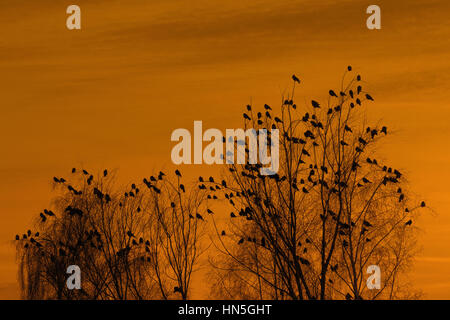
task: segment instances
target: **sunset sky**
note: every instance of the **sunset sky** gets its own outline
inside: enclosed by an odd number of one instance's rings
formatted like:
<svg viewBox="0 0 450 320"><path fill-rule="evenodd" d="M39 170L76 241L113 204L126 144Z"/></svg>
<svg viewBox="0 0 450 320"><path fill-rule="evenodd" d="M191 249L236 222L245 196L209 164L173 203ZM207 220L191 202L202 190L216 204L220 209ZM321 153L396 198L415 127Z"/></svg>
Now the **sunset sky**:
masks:
<svg viewBox="0 0 450 320"><path fill-rule="evenodd" d="M106 168L117 169L121 182L137 181L157 170L173 167L170 157L172 131L177 128L192 129L194 120L203 120L203 128L234 128L240 126L242 110L247 103L278 105L283 91L290 87L293 72L303 81L296 94L300 108L313 98L319 101L327 99L329 89L338 87L347 64L362 75L364 84L376 100L368 110L368 118L373 121L381 120L393 133L378 150L382 157L406 174L412 190L432 208L419 219L421 252L412 271L413 284L430 299L450 299L450 151L450 27L449 22L450 2L445 0L371 1L264 0L242 1L190 0L0 0L0 103L2 115L0 119L0 299L19 299L13 241L15 233L24 233L42 209L51 205L53 176L68 176L72 167L84 167L96 172ZM66 27L66 8L72 4L80 5L82 14L82 30L69 31ZM366 8L373 3L381 7L381 30L368 30ZM204 171L220 171L219 167L191 166L183 168L192 178ZM200 288L194 284L194 298L207 298Z"/></svg>

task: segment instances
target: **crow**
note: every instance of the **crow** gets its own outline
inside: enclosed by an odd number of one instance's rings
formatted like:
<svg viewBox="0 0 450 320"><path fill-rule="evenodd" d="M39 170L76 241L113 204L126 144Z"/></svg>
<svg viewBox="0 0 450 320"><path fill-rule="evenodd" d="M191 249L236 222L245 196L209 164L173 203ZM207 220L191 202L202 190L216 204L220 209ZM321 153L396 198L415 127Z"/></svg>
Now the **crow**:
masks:
<svg viewBox="0 0 450 320"><path fill-rule="evenodd" d="M329 90L330 97L331 96L337 97L336 93L332 90Z"/></svg>
<svg viewBox="0 0 450 320"><path fill-rule="evenodd" d="M200 220L204 221L203 217L198 213L196 213L196 218Z"/></svg>
<svg viewBox="0 0 450 320"><path fill-rule="evenodd" d="M294 82L296 82L300 83L300 79L294 75L292 75L292 78Z"/></svg>
<svg viewBox="0 0 450 320"><path fill-rule="evenodd" d="M374 100L369 94L368 94L365 95L367 100L375 101Z"/></svg>
<svg viewBox="0 0 450 320"><path fill-rule="evenodd" d="M181 177L181 174L179 170L177 170L179 169L175 170L175 174L179 177Z"/></svg>
<svg viewBox="0 0 450 320"><path fill-rule="evenodd" d="M312 99L311 103L314 109L315 108L320 108L320 105L317 101L313 100Z"/></svg>

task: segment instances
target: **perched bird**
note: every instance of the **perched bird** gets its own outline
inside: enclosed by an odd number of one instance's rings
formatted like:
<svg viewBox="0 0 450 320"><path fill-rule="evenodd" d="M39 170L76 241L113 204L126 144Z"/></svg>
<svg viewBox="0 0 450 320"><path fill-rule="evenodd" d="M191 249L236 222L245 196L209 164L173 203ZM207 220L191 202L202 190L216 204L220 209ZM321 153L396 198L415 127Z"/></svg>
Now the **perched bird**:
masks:
<svg viewBox="0 0 450 320"><path fill-rule="evenodd" d="M236 216L234 212L231 212L230 215L231 218L235 218Z"/></svg>
<svg viewBox="0 0 450 320"><path fill-rule="evenodd" d="M243 113L243 115L244 119L249 120L251 120L251 118L245 113Z"/></svg>
<svg viewBox="0 0 450 320"><path fill-rule="evenodd" d="M423 207L427 206L426 205L424 201L422 201L420 206Z"/></svg>
<svg viewBox="0 0 450 320"><path fill-rule="evenodd" d="M387 132L387 127L385 126L383 126L380 132L385 134L386 136Z"/></svg>
<svg viewBox="0 0 450 320"><path fill-rule="evenodd" d="M320 108L320 105L317 101L313 100L312 99L311 103L314 109L315 108Z"/></svg>
<svg viewBox="0 0 450 320"><path fill-rule="evenodd" d="M412 224L412 220L411 219L409 220L405 223L405 226L410 226Z"/></svg>
<svg viewBox="0 0 450 320"><path fill-rule="evenodd" d="M19 234L18 236L17 234L15 237L15 240L19 240L20 238Z"/></svg>
<svg viewBox="0 0 450 320"><path fill-rule="evenodd" d="M211 211L213 210L207 209L207 213L209 214L213 214L215 212Z"/></svg>
<svg viewBox="0 0 450 320"><path fill-rule="evenodd" d="M183 184L180 184L180 189L184 192L185 192L185 188Z"/></svg>
<svg viewBox="0 0 450 320"><path fill-rule="evenodd" d="M367 100L375 101L374 100L369 94L368 94L365 95Z"/></svg>
<svg viewBox="0 0 450 320"><path fill-rule="evenodd" d="M239 246L240 245L243 243L244 243L245 240L242 238L238 241Z"/></svg>
<svg viewBox="0 0 450 320"><path fill-rule="evenodd" d="M175 170L175 174L179 177L181 177L181 174L179 170L177 170L179 169Z"/></svg>
<svg viewBox="0 0 450 320"><path fill-rule="evenodd" d="M109 172L105 169L103 173L103 176L106 177L108 173Z"/></svg>
<svg viewBox="0 0 450 320"><path fill-rule="evenodd" d="M203 217L198 213L196 213L196 218L200 220L204 221Z"/></svg>
<svg viewBox="0 0 450 320"><path fill-rule="evenodd" d="M372 224L369 222L365 220L363 220L363 225L368 227L372 227Z"/></svg>
<svg viewBox="0 0 450 320"><path fill-rule="evenodd" d="M348 71L351 71L352 69L353 68L349 65L347 68Z"/></svg>
<svg viewBox="0 0 450 320"><path fill-rule="evenodd" d="M293 75L292 74L292 78L294 82L296 82L300 83L300 80L297 76Z"/></svg>
<svg viewBox="0 0 450 320"><path fill-rule="evenodd" d="M76 168L72 168L72 171L70 172L75 173L76 172Z"/></svg>
<svg viewBox="0 0 450 320"><path fill-rule="evenodd" d="M332 90L329 90L330 97L331 96L337 97L336 93Z"/></svg>
<svg viewBox="0 0 450 320"><path fill-rule="evenodd" d="M272 110L270 106L266 104L265 103L264 108L267 110Z"/></svg>
<svg viewBox="0 0 450 320"><path fill-rule="evenodd" d="M221 233L221 236L225 236L226 234L225 230L224 229Z"/></svg>

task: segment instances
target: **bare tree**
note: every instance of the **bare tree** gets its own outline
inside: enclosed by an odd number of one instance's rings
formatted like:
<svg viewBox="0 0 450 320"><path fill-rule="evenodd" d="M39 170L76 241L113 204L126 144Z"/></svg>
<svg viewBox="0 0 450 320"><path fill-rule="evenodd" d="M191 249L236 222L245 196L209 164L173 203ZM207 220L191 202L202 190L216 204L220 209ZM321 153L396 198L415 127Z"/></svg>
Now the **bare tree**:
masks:
<svg viewBox="0 0 450 320"><path fill-rule="evenodd" d="M265 105L263 110L257 112L249 105L244 116L245 128L267 129L269 148L272 144L269 129L278 129L280 137L280 170L272 176L260 175L261 163L251 164L249 160L249 140L245 141L246 164L229 165L229 171L221 185L221 190L233 209L227 231L216 230L219 235L217 246L224 255L213 264L220 272L215 277L218 283L224 285L223 275L233 273L233 277L246 279L247 290L252 289L256 298L285 299L330 299L397 298L405 279L401 275L410 263L414 253L415 233L412 224L415 210L424 206L408 196L405 179L399 171L374 158L375 147L388 132L387 127L379 125L368 126L364 117L364 105L374 100L362 87L361 77L352 73L349 66L338 91L330 90L326 104L314 100L302 110L295 104L295 85L301 82L295 75L292 93L282 98L280 115L273 114L271 106ZM367 267L373 264L382 268L383 284L381 290L366 290ZM239 287L237 296L229 296L239 298L243 290ZM233 293L232 286L222 290Z"/></svg>

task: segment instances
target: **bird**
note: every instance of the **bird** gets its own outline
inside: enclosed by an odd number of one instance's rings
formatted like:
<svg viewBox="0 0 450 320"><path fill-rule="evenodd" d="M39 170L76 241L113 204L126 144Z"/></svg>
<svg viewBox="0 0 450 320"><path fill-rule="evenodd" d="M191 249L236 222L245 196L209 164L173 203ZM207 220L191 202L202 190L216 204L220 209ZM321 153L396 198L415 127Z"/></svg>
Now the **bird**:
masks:
<svg viewBox="0 0 450 320"><path fill-rule="evenodd" d="M420 205L421 207L425 207L426 205L426 204L423 200Z"/></svg>
<svg viewBox="0 0 450 320"><path fill-rule="evenodd" d="M249 120L251 120L251 118L245 113L243 113L243 115L244 119Z"/></svg>
<svg viewBox="0 0 450 320"><path fill-rule="evenodd" d="M366 179L368 178L363 177L362 180L364 183L370 183L370 180Z"/></svg>
<svg viewBox="0 0 450 320"><path fill-rule="evenodd" d="M402 202L405 196L403 195L405 194L401 194L399 197L399 202Z"/></svg>
<svg viewBox="0 0 450 320"><path fill-rule="evenodd" d="M230 215L231 218L235 218L236 216L234 212L231 212Z"/></svg>
<svg viewBox="0 0 450 320"><path fill-rule="evenodd" d="M314 109L315 108L320 108L320 105L317 101L313 100L312 99L311 103Z"/></svg>
<svg viewBox="0 0 450 320"><path fill-rule="evenodd" d="M70 172L75 173L76 172L76 168L72 168L72 171Z"/></svg>
<svg viewBox="0 0 450 320"><path fill-rule="evenodd" d="M103 176L106 177L108 173L109 172L105 169L103 173Z"/></svg>
<svg viewBox="0 0 450 320"><path fill-rule="evenodd" d="M353 68L349 65L347 68L348 71L351 71L352 69Z"/></svg>
<svg viewBox="0 0 450 320"><path fill-rule="evenodd" d="M383 126L380 132L384 133L386 136L387 132L387 127L385 126Z"/></svg>
<svg viewBox="0 0 450 320"><path fill-rule="evenodd" d="M221 233L221 236L225 236L226 234L225 230L224 229Z"/></svg>
<svg viewBox="0 0 450 320"><path fill-rule="evenodd" d="M369 222L365 220L363 220L363 225L368 227L372 227L372 224Z"/></svg>
<svg viewBox="0 0 450 320"><path fill-rule="evenodd" d="M207 209L207 213L209 214L213 214L215 212L211 211L213 210Z"/></svg>
<svg viewBox="0 0 450 320"><path fill-rule="evenodd" d="M405 226L410 226L412 224L412 220L411 219L409 220L405 223Z"/></svg>
<svg viewBox="0 0 450 320"><path fill-rule="evenodd" d="M175 170L175 174L179 177L181 177L181 174L179 170L177 170L179 169Z"/></svg>
<svg viewBox="0 0 450 320"><path fill-rule="evenodd" d="M203 217L201 217L203 216L198 213L196 213L196 218L200 220L204 221Z"/></svg>
<svg viewBox="0 0 450 320"><path fill-rule="evenodd" d="M300 80L297 76L293 75L292 74L292 78L294 82L296 82L300 83Z"/></svg>
<svg viewBox="0 0 450 320"><path fill-rule="evenodd" d="M352 132L352 129L347 125L345 125L344 130L350 132Z"/></svg>
<svg viewBox="0 0 450 320"><path fill-rule="evenodd" d="M265 103L264 108L267 110L272 110L270 106L266 104Z"/></svg>
<svg viewBox="0 0 450 320"><path fill-rule="evenodd" d="M180 184L180 189L184 192L185 192L185 188L183 184Z"/></svg>
<svg viewBox="0 0 450 320"><path fill-rule="evenodd" d="M19 234L18 236L17 234L15 237L15 240L19 240L20 238Z"/></svg>
<svg viewBox="0 0 450 320"><path fill-rule="evenodd" d="M365 95L367 100L375 101L374 100L369 94L368 94Z"/></svg>
<svg viewBox="0 0 450 320"><path fill-rule="evenodd" d="M174 293L178 292L181 293L181 289L179 287L175 286L174 289Z"/></svg>
<svg viewBox="0 0 450 320"><path fill-rule="evenodd" d="M131 238L131 237L135 237L135 236L131 231L127 231L127 236Z"/></svg>
<svg viewBox="0 0 450 320"><path fill-rule="evenodd" d="M336 93L332 90L329 90L330 97L331 96L337 97Z"/></svg>
<svg viewBox="0 0 450 320"><path fill-rule="evenodd" d="M245 242L243 241L245 241L242 237L238 242L239 245L243 243Z"/></svg>
<svg viewBox="0 0 450 320"><path fill-rule="evenodd" d="M248 111L251 111L251 105L247 105L246 107Z"/></svg>

